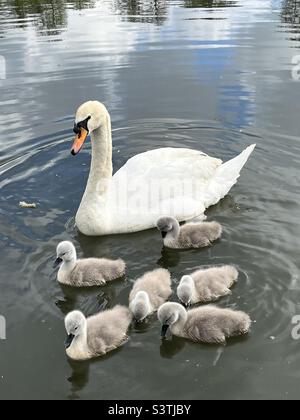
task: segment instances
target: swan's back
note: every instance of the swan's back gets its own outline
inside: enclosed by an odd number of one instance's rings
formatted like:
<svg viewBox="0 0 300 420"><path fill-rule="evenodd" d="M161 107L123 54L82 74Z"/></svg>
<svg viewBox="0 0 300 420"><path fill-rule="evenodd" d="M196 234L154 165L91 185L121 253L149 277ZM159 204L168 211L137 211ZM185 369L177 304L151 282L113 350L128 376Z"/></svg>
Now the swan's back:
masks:
<svg viewBox="0 0 300 420"><path fill-rule="evenodd" d="M181 227L180 234L178 240L179 244L183 247L187 247L191 246L196 247L204 247L209 245L220 237L222 233L222 227L219 223L215 222L205 222L201 223L190 223L185 225Z"/></svg>
<svg viewBox="0 0 300 420"><path fill-rule="evenodd" d="M97 228L101 234L115 234L133 232L154 228L159 217L166 215L174 217L180 222L187 221L197 218L205 218L204 213L206 208L213 205L226 196L239 177L242 169L255 147L253 144L239 155L224 164L220 159L211 157L199 151L185 148L165 148L152 150L132 157L113 177L106 194L99 205L101 209L102 221Z"/></svg>
<svg viewBox="0 0 300 420"><path fill-rule="evenodd" d="M150 228L154 228L157 220L163 213L177 218L180 221L190 220L198 216L203 215L205 210L203 196L208 185L222 161L208 156L201 152L188 149L164 148L154 150L137 155L130 159L113 177L107 200L111 207L107 215L110 219L110 230L114 233L133 232ZM124 196L124 191L128 191L126 202L118 199ZM120 227L120 219L122 224Z"/></svg>
<svg viewBox="0 0 300 420"><path fill-rule="evenodd" d="M192 176L196 179L210 180L216 172L217 168L222 165L222 160L208 156L200 151L184 148L161 148L145 152L137 155L128 160L126 164L114 175L114 179L124 176L125 172L129 178L136 177L141 178L143 181L148 178L153 179L166 179L170 182L174 179L190 178Z"/></svg>
<svg viewBox="0 0 300 420"><path fill-rule="evenodd" d="M219 308L211 305L198 308L188 311L188 318L183 330L183 335L188 338L196 342L198 341L208 343L225 343L226 339L227 338L247 333L250 329L251 323L250 317L246 313L239 311L235 311L228 309Z"/></svg>
<svg viewBox="0 0 300 420"><path fill-rule="evenodd" d="M238 272L236 268L232 266L226 265L228 266L217 267L213 267L196 271L191 276L194 280L197 292L198 292L199 296L203 302L218 298L227 294L230 293L230 289L235 282L237 281L238 277Z"/></svg>
<svg viewBox="0 0 300 420"><path fill-rule="evenodd" d="M124 306L119 305L111 309L103 312L97 315L88 318L88 346L91 352L95 355L99 355L104 354L122 345L127 340L127 331L132 320L132 316L128 308Z"/></svg>
<svg viewBox="0 0 300 420"><path fill-rule="evenodd" d="M135 297L138 292L143 291L147 292L151 302L152 306L156 309L160 306L170 297L172 293L171 284L171 276L168 270L164 269L158 269L147 273L137 280L130 294L129 300L132 301Z"/></svg>
<svg viewBox="0 0 300 420"><path fill-rule="evenodd" d="M86 259L78 260L74 269L70 275L70 285L79 286L91 286L104 285L105 283L123 276L126 266L123 260L111 260L103 258L88 258Z"/></svg>

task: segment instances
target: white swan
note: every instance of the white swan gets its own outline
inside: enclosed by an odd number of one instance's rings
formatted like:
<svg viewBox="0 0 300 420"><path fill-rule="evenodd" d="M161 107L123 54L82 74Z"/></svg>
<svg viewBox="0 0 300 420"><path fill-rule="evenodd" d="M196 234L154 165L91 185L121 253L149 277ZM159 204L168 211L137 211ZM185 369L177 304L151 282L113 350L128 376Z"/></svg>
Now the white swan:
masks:
<svg viewBox="0 0 300 420"><path fill-rule="evenodd" d="M113 176L112 159L112 141L110 116L104 105L96 101L91 101L82 105L77 111L74 130L77 135L72 148L72 155L79 153L88 135L91 134L92 146L92 158L90 172L85 192L76 216L76 223L79 230L86 235L93 236L134 232L154 228L159 217L166 215L175 217L179 221L187 221L196 218L204 218L205 209L215 204L226 196L239 177L240 172L256 145L251 145L235 158L223 164L221 160L213 158L199 151L181 148L166 148L154 150L134 156Z"/></svg>

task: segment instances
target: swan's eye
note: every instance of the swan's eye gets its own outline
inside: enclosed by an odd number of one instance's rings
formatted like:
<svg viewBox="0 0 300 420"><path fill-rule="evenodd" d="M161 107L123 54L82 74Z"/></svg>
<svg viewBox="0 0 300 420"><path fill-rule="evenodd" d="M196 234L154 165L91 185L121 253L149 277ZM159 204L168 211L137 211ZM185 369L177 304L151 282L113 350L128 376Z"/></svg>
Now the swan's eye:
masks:
<svg viewBox="0 0 300 420"><path fill-rule="evenodd" d="M89 116L84 120L82 121L77 124L75 123L73 130L75 134L79 135L82 128L86 130L86 131L90 131L88 129L88 122L91 118L91 116Z"/></svg>

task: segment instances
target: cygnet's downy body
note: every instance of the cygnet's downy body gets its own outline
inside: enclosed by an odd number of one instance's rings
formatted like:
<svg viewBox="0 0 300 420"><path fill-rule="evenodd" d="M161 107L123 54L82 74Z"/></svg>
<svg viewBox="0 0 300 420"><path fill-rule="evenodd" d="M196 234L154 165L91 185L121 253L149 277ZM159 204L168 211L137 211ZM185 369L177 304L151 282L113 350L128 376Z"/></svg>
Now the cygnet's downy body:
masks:
<svg viewBox="0 0 300 420"><path fill-rule="evenodd" d="M192 305L198 303L206 303L213 302L224 296L232 294L230 288L237 282L238 276L238 272L236 268L232 266L227 265L220 267L213 267L196 271L189 276L183 276L177 290L177 295L180 301L186 306Z"/></svg>
<svg viewBox="0 0 300 420"><path fill-rule="evenodd" d="M136 322L140 322L157 310L172 294L171 283L171 276L168 270L162 269L158 269L147 273L136 281L131 292L129 297L130 309Z"/></svg>
<svg viewBox="0 0 300 420"><path fill-rule="evenodd" d="M157 226L162 235L165 247L176 249L186 249L207 247L220 238L222 234L222 227L219 223L214 221L212 222L190 223L181 226L177 220L171 217L162 217L157 222Z"/></svg>
<svg viewBox="0 0 300 420"><path fill-rule="evenodd" d="M211 344L220 344L225 345L228 338L245 334L249 332L251 325L250 317L244 312L220 308L210 305L193 309L188 311L180 304L172 302L167 302L160 307L158 311L158 318L162 325L162 337L165 338L169 328L173 335L180 337L185 338L194 342L199 342Z"/></svg>
<svg viewBox="0 0 300 420"><path fill-rule="evenodd" d="M74 360L87 360L104 355L116 349L124 344L128 340L127 332L132 320L132 316L128 308L119 305L110 310L107 310L87 319L80 311L74 311L68 314L65 320L65 325L68 336L65 346L68 357Z"/></svg>
<svg viewBox="0 0 300 420"><path fill-rule="evenodd" d="M116 260L111 260L103 258L97 258L77 259L76 249L72 243L68 241L60 243L57 248L57 258L54 264L54 267L60 266L57 277L59 283L70 286L77 287L85 287L102 286L109 282L120 278L125 275L126 265L124 261L120 259Z"/></svg>

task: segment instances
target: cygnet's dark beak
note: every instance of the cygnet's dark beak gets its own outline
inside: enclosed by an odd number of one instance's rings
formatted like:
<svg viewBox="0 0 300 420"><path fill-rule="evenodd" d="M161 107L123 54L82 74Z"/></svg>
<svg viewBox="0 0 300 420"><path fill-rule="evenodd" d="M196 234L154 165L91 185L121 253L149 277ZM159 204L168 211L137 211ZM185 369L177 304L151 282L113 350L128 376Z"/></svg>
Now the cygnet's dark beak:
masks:
<svg viewBox="0 0 300 420"><path fill-rule="evenodd" d="M167 235L167 232L163 232L162 230L161 234L163 239L165 239Z"/></svg>
<svg viewBox="0 0 300 420"><path fill-rule="evenodd" d="M63 261L62 259L58 257L55 261L53 265L53 267L54 269L58 267Z"/></svg>
<svg viewBox="0 0 300 420"><path fill-rule="evenodd" d="M166 324L162 326L161 335L162 339L166 339L166 337L169 327L169 325L166 325Z"/></svg>
<svg viewBox="0 0 300 420"><path fill-rule="evenodd" d="M68 335L68 336L65 342L65 348L68 349L71 345L75 337L73 334L72 334Z"/></svg>

